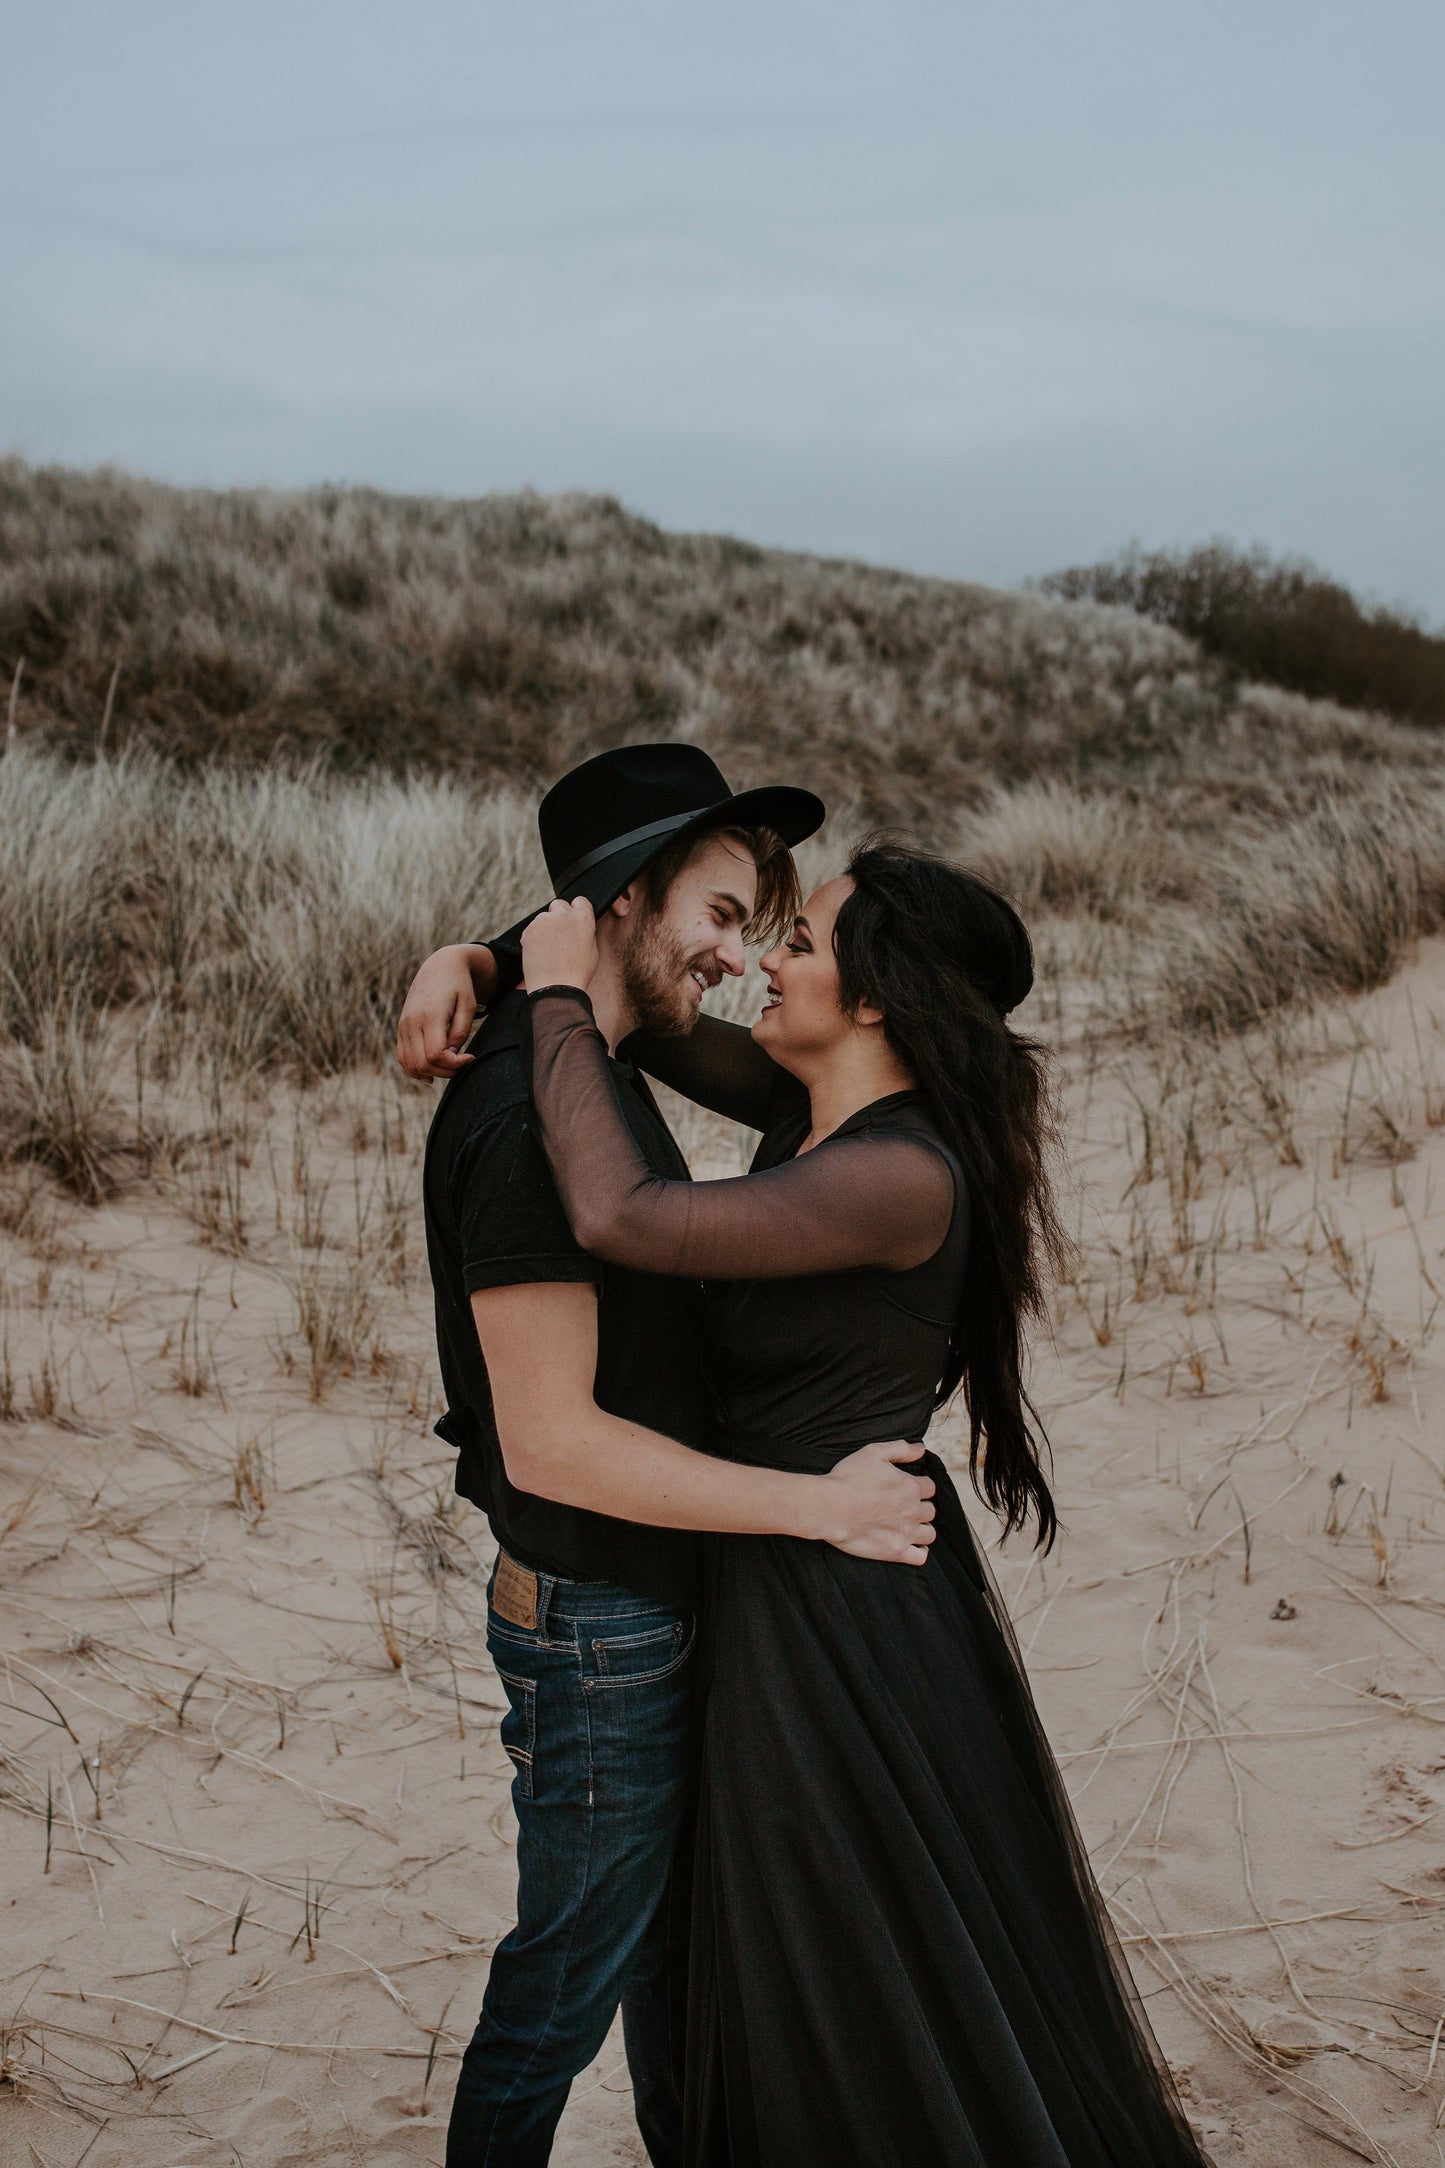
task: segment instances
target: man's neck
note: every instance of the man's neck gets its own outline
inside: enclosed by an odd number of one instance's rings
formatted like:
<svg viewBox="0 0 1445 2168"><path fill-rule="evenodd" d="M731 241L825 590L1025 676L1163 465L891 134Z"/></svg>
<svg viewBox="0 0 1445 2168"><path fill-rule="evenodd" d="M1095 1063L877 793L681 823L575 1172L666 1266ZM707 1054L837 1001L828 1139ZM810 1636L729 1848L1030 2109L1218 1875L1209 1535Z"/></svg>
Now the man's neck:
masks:
<svg viewBox="0 0 1445 2168"><path fill-rule="evenodd" d="M608 947L602 946L596 971L587 990L597 1026L607 1041L609 1055L615 1055L617 1048L636 1028L636 1019L625 992L619 963ZM518 990L526 993L524 980Z"/></svg>
<svg viewBox="0 0 1445 2168"><path fill-rule="evenodd" d="M622 988L622 973L611 968L611 958L603 957L587 988L587 998L591 1004L591 1011L611 1055L637 1028L637 1020ZM526 993L526 980L520 980L517 993Z"/></svg>
<svg viewBox="0 0 1445 2168"><path fill-rule="evenodd" d="M618 1047L636 1028L636 1019L623 986L621 971L615 961L605 949L588 990L598 1028L606 1039L610 1056L615 1054Z"/></svg>

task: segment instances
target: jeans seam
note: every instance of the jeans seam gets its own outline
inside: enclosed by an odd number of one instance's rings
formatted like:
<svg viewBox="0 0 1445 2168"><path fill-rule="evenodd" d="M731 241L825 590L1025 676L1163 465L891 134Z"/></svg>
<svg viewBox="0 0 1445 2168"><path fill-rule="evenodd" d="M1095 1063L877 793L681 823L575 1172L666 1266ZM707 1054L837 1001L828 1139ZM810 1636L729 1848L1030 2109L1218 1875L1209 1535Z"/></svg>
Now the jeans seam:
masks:
<svg viewBox="0 0 1445 2168"><path fill-rule="evenodd" d="M525 1779L522 1795L530 1801L533 1795L534 1768L536 1740L536 1703L537 1681L526 1679L504 1671L496 1665L498 1676L504 1683L522 1690L526 1734L528 1743L525 1751L503 1748L514 1762L518 1779Z"/></svg>
<svg viewBox="0 0 1445 2168"><path fill-rule="evenodd" d="M579 1675L582 1688L582 1708L584 1713L586 1737L588 1801L589 1816L595 1815L595 1757L590 1706L587 1695L587 1681L581 1670L582 1656L579 1636Z"/></svg>
<svg viewBox="0 0 1445 2168"><path fill-rule="evenodd" d="M588 1805L587 1846L581 1889L575 1906L566 1954L558 1972L557 1989L545 2022L538 2032L527 2060L517 2071L507 2093L497 2103L482 2157L481 2168L485 2168L492 2153L493 2143L502 2112L508 2106L541 2050L552 2028L561 1998L579 1922L590 1884L595 1840L595 1815L593 1801L593 1773L590 1718L587 1727Z"/></svg>

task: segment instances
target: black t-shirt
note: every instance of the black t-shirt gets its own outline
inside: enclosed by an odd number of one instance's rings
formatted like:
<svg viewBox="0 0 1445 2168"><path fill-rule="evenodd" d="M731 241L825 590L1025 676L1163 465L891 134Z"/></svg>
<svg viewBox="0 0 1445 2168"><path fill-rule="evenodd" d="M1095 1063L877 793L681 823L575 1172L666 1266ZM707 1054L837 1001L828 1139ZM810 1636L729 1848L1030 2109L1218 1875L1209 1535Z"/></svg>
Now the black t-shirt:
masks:
<svg viewBox="0 0 1445 2168"><path fill-rule="evenodd" d="M571 1578L606 1580L685 1608L696 1603L700 1544L690 1532L653 1528L534 1497L509 1483L498 1440L488 1379L469 1298L473 1292L504 1285L574 1281L597 1285L599 1305L595 1398L600 1408L696 1447L706 1443L701 1287L695 1282L605 1265L581 1250L572 1234L532 1117L526 995L513 991L498 1001L470 1046L476 1060L449 1083L430 1126L424 1176L425 1218L442 1378L449 1406L436 1431L459 1450L456 1490L484 1510L499 1541L521 1564ZM670 1179L686 1179L689 1170L643 1079L627 1063L608 1064L627 1125L653 1171Z"/></svg>

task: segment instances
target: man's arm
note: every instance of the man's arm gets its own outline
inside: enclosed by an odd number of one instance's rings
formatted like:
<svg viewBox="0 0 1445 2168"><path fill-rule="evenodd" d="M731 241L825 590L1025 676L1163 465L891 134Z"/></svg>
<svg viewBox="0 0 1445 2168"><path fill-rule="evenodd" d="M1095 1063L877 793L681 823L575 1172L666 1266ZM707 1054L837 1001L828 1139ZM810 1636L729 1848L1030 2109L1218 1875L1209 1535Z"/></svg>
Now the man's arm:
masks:
<svg viewBox="0 0 1445 2168"><path fill-rule="evenodd" d="M490 947L478 944L454 944L435 951L422 965L412 981L398 1024L397 1060L407 1074L418 1080L443 1079L470 1065L474 1057L461 1051L480 1009L495 1000L499 983L498 965Z"/></svg>
<svg viewBox="0 0 1445 2168"><path fill-rule="evenodd" d="M432 953L421 966L411 984L398 1024L397 1061L416 1080L443 1080L471 1064L472 1057L461 1052L479 1008L487 1007L522 981L521 935L536 912L530 912L487 942L453 944Z"/></svg>
<svg viewBox="0 0 1445 2168"><path fill-rule="evenodd" d="M845 1457L830 1474L814 1475L754 1467L714 1458L597 1408L593 1394L597 1355L596 1293L590 1283L550 1282L490 1287L471 1296L508 1478L517 1488L554 1501L649 1525L729 1533L783 1534L828 1542L854 1556L922 1565L934 1536L933 1482L894 1465L923 1451L912 1444L869 1445Z"/></svg>

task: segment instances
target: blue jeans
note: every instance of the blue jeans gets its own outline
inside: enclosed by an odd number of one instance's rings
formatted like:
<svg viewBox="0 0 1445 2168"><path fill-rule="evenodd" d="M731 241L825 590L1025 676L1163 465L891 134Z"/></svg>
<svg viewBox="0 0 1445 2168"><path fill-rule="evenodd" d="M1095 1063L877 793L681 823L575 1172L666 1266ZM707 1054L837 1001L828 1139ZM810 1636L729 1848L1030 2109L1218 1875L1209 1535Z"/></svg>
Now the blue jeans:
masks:
<svg viewBox="0 0 1445 2168"><path fill-rule="evenodd" d="M544 2168L572 2080L596 2058L620 2002L638 2125L655 2168L681 2168L681 2111L669 2044L664 1895L685 1791L694 1627L691 1616L617 1586L538 1575L536 1627L512 1624L489 1606L488 1646L509 1700L500 1735L515 1768L512 1792L518 1823L518 1920L494 1954L478 2026L463 2058L448 2133L446 2168Z"/></svg>

